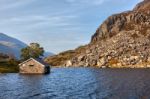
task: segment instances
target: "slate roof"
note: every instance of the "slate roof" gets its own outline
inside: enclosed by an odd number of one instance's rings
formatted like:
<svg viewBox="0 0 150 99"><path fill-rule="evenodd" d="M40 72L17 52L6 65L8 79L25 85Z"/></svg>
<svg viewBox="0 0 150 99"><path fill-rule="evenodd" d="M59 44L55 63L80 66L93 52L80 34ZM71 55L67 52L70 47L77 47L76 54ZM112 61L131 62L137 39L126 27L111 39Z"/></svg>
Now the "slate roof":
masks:
<svg viewBox="0 0 150 99"><path fill-rule="evenodd" d="M34 61L35 60L46 66L49 66L49 64L45 62L41 59L37 58L35 59L34 57Z"/></svg>
<svg viewBox="0 0 150 99"><path fill-rule="evenodd" d="M49 66L49 64L45 63L42 59L36 58L31 58L19 64L19 66L31 60L34 60L45 66Z"/></svg>

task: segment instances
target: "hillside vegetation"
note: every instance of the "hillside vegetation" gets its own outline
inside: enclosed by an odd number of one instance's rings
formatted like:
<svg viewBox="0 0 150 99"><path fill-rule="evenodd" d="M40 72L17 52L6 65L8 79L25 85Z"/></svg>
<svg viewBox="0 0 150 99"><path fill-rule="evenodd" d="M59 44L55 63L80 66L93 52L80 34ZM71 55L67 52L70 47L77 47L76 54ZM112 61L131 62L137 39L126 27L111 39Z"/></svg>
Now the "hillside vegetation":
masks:
<svg viewBox="0 0 150 99"><path fill-rule="evenodd" d="M71 50L60 53L57 55L51 56L46 58L45 61L51 65L54 66L62 66L66 65L66 61L71 59L75 56L83 52L84 52L84 51L86 47L87 46L81 46L79 47L75 50Z"/></svg>
<svg viewBox="0 0 150 99"><path fill-rule="evenodd" d="M13 59L8 56L4 54L1 54L0 52L0 73L15 73L19 71L18 64L19 62L14 59Z"/></svg>

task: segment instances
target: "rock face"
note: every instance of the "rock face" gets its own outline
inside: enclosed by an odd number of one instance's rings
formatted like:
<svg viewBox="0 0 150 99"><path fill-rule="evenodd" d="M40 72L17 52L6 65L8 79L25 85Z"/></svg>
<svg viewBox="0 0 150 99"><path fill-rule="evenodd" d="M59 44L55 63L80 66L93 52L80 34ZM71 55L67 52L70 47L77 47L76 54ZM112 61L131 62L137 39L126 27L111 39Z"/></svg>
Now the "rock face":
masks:
<svg viewBox="0 0 150 99"><path fill-rule="evenodd" d="M104 22L96 31L96 32L92 37L90 44L89 44L84 47L84 51L81 52L83 53L78 53L73 57L69 58L71 59L65 61L64 65L69 66L87 66L108 67L115 67L120 68L124 67L137 68L143 68L150 67L150 0L144 0L144 1L140 3L131 11L124 12L119 14L116 14L111 16L106 20ZM62 65L63 65L63 64L59 64Z"/></svg>
<svg viewBox="0 0 150 99"><path fill-rule="evenodd" d="M129 67L133 68L138 67L149 67L150 65L150 0L144 0L144 1L138 4L133 10L133 11L124 12L119 14L116 14L111 16L98 28L96 32L92 37L91 43L88 46L84 53L82 53L71 59L72 63L69 63L73 66L93 66L104 67L102 66L111 67Z"/></svg>
<svg viewBox="0 0 150 99"><path fill-rule="evenodd" d="M134 11L145 11L150 9L150 5L149 7L150 3L149 0L144 0L144 1L138 4L134 9Z"/></svg>

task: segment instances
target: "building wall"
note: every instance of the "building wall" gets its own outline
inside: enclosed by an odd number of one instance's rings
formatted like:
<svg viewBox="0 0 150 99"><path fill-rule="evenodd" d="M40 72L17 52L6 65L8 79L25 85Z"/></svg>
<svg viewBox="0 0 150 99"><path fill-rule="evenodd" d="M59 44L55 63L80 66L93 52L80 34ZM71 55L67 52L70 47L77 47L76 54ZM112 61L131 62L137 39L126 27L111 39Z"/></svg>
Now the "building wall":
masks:
<svg viewBox="0 0 150 99"><path fill-rule="evenodd" d="M33 73L37 74L40 74L45 73L45 67L39 63L33 60L31 60L25 63L20 66L20 73L26 73L33 74L31 73L35 74ZM32 65L32 66L31 67L31 65Z"/></svg>

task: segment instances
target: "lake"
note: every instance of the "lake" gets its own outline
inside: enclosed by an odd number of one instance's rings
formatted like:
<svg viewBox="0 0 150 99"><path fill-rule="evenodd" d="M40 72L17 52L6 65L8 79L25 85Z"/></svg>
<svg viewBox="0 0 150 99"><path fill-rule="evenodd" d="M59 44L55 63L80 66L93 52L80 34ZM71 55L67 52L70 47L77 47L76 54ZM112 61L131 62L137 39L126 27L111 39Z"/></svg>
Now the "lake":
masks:
<svg viewBox="0 0 150 99"><path fill-rule="evenodd" d="M51 74L45 75L21 75L16 73L0 74L0 99L150 99L150 69L107 69L85 68L54 68L51 70Z"/></svg>

